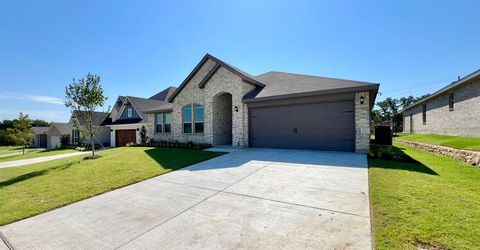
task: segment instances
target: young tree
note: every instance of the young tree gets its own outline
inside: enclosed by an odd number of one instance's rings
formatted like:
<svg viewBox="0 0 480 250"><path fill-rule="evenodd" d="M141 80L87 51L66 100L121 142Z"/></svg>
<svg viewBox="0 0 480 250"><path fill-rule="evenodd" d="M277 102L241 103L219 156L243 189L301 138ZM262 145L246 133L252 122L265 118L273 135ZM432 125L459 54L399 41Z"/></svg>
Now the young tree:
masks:
<svg viewBox="0 0 480 250"><path fill-rule="evenodd" d="M21 145L23 154L25 154L25 149L30 143L34 136L34 135L31 129L31 121L28 116L29 115L23 115L23 113L20 113L18 119L13 121L13 128L8 128L7 130L12 139L15 143L17 145Z"/></svg>
<svg viewBox="0 0 480 250"><path fill-rule="evenodd" d="M92 148L92 158L95 158L95 148L94 135L101 129L99 124L95 124L93 120L94 113L97 108L103 107L107 98L103 95L103 90L100 84L100 76L90 74L76 82L74 78L73 82L66 87L66 100L65 105L71 108L72 112L77 110L82 112L76 112L81 115L85 122L84 126L76 126L79 131L87 136Z"/></svg>
<svg viewBox="0 0 480 250"><path fill-rule="evenodd" d="M147 143L148 138L147 134L147 130L145 126L142 126L140 132L140 140L141 144L145 146Z"/></svg>

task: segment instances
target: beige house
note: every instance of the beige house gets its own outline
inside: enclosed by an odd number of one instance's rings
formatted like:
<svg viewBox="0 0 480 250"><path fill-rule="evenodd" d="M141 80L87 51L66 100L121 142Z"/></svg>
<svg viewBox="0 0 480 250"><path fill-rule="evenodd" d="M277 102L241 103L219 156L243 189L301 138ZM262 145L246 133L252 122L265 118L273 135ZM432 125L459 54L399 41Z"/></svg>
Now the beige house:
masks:
<svg viewBox="0 0 480 250"><path fill-rule="evenodd" d="M408 107L403 110L404 118L404 132L408 133L431 134L480 137L480 70L478 70L458 80L427 97Z"/></svg>
<svg viewBox="0 0 480 250"><path fill-rule="evenodd" d="M55 122L50 125L46 132L47 136L47 148L49 149L53 149L57 148L61 146L61 137L64 136L70 136L71 134L72 128L69 123L61 123Z"/></svg>
<svg viewBox="0 0 480 250"><path fill-rule="evenodd" d="M137 102L130 97L119 98L118 109L111 115L117 123L112 128L112 145L120 145L117 141L138 141L138 126L134 127L125 121L136 119L147 128L149 138L157 140L203 143L215 145L228 145L236 147L252 147L312 149L339 151L353 151L361 153L367 152L369 148L370 132L369 127L371 110L380 84L280 72L268 72L255 77L208 54L207 53L177 89L169 88L161 92L163 98L149 99L150 101ZM121 123L129 125L124 130ZM147 103L140 108L138 103Z"/></svg>

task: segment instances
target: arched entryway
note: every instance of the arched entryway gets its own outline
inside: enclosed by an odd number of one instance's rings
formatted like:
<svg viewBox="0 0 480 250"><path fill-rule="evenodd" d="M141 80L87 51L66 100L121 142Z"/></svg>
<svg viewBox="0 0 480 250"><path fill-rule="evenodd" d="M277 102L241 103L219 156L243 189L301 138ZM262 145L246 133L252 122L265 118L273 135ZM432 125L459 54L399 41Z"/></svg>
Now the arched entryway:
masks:
<svg viewBox="0 0 480 250"><path fill-rule="evenodd" d="M232 94L224 92L217 95L213 97L213 145L232 145Z"/></svg>

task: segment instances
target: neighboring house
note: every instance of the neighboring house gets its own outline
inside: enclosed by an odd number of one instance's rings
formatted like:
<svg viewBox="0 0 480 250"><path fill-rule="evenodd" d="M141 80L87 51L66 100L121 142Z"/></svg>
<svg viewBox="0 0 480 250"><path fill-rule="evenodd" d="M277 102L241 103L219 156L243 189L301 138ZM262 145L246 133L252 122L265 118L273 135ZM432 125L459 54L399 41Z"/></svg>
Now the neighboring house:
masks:
<svg viewBox="0 0 480 250"><path fill-rule="evenodd" d="M453 135L460 136L480 136L480 69L462 78L427 97L408 107L403 110L404 118L404 132L408 133L431 134Z"/></svg>
<svg viewBox="0 0 480 250"><path fill-rule="evenodd" d="M124 146L129 143L140 143L140 130L143 125L149 130L153 129L154 118L149 118L149 115L145 111L165 106L171 109L172 105L167 102L167 98L174 92L176 88L170 87L162 91L147 99L138 97L128 96L119 96L108 119L110 120L103 124L110 127L110 140L111 146Z"/></svg>
<svg viewBox="0 0 480 250"><path fill-rule="evenodd" d="M94 135L96 144L101 144L104 146L110 146L110 126L104 126L108 117L110 113L106 112L93 112L93 124L100 126L100 130ZM71 144L78 145L76 144L85 143L82 140L80 131L78 129L79 127L82 128L86 125L84 113L83 111L73 111L70 120L68 124L72 129L70 133L71 135Z"/></svg>
<svg viewBox="0 0 480 250"><path fill-rule="evenodd" d="M34 136L31 142L31 147L42 148L47 148L47 129L50 127L32 127L32 131L34 135Z"/></svg>
<svg viewBox="0 0 480 250"><path fill-rule="evenodd" d="M138 132L139 126L132 126L133 122L127 123L121 119L126 118L137 121L139 125L148 124L148 136L156 140L161 140L229 145L236 147L251 147L313 149L366 153L369 149L370 135L370 112L378 92L379 84L280 72L270 72L255 76L249 74L207 54L172 94L164 95L169 97L157 102L146 99L122 97L117 100L118 109L113 117L113 130L128 128ZM126 115L128 108L132 109L130 117ZM112 132L112 140L120 137ZM152 105L138 105L144 101ZM170 88L164 91L169 92L174 88Z"/></svg>
<svg viewBox="0 0 480 250"><path fill-rule="evenodd" d="M53 122L47 130L47 147L48 149L52 149L57 148L61 146L61 137L65 135L71 136L71 134L72 128L69 123L57 123Z"/></svg>

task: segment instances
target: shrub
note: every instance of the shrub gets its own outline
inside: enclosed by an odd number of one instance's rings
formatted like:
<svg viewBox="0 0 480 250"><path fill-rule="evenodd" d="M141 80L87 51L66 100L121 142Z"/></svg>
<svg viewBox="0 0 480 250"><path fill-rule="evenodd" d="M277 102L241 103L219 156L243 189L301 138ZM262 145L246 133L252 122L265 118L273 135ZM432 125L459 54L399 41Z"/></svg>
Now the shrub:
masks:
<svg viewBox="0 0 480 250"><path fill-rule="evenodd" d="M145 126L142 126L139 135L140 133L140 141L141 145L147 145L147 141L148 139L147 134L147 130Z"/></svg>
<svg viewBox="0 0 480 250"><path fill-rule="evenodd" d="M155 141L154 139L150 139L146 145L154 147L178 148L189 149L193 149L200 150L205 149L211 147L211 145L210 144L202 143L194 143L191 141L184 143L176 141L164 141L166 140Z"/></svg>
<svg viewBox="0 0 480 250"><path fill-rule="evenodd" d="M64 147L70 144L70 135L62 135L60 141L62 147Z"/></svg>

